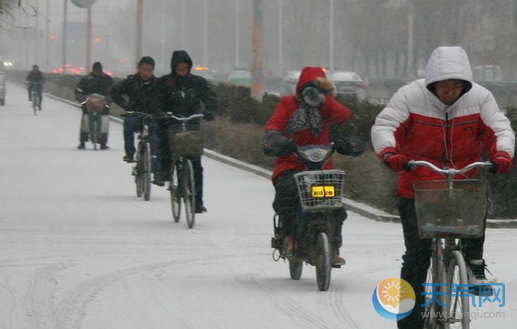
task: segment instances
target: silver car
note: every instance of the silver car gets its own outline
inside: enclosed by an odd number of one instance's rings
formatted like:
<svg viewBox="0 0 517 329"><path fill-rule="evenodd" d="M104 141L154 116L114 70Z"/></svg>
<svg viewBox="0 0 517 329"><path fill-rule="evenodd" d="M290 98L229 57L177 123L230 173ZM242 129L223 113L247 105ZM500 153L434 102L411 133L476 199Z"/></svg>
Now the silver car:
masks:
<svg viewBox="0 0 517 329"><path fill-rule="evenodd" d="M348 96L352 96L362 100L366 98L367 85L363 80L357 73L350 71L328 71L326 74L328 79L334 83L336 87L338 95Z"/></svg>

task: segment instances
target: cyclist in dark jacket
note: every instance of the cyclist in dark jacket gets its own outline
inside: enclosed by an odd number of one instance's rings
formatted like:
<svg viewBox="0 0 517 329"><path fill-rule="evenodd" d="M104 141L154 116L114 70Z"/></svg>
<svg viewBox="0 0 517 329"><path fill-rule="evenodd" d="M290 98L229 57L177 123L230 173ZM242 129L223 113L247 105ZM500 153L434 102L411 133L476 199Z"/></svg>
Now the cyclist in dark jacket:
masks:
<svg viewBox="0 0 517 329"><path fill-rule="evenodd" d="M110 93L113 102L129 112L136 111L149 114L155 116L165 116L159 105L157 87L157 79L154 75L155 62L153 58L145 56L139 61L137 74L130 75L124 80L114 86ZM134 162L133 158L135 153L134 138L135 132L142 130L142 118L134 117L124 117L124 126L125 154L123 160L129 163ZM156 145L156 125L154 121L149 123L149 134L154 150Z"/></svg>
<svg viewBox="0 0 517 329"><path fill-rule="evenodd" d="M81 79L75 90L75 98L80 103L84 103L88 95L94 94L94 93L102 95L106 97L108 106L111 103L110 98L110 91L113 86L113 79L108 75L103 73L102 63L98 62L95 62L92 67L92 72ZM88 139L88 133L80 132L80 143L78 147L80 149L85 149L85 143ZM107 133L101 133L101 149L108 149L107 143L108 135ZM82 104L83 115L87 114L86 105ZM109 115L109 107L108 107L101 113L104 115Z"/></svg>
<svg viewBox="0 0 517 329"><path fill-rule="evenodd" d="M32 101L32 96L31 98L33 88L38 88L36 89L39 93L39 99L40 101L39 108L41 111L42 91L42 84L45 83L45 79L42 73L39 69L38 65L33 65L32 70L31 70L25 80L29 83L28 88L28 95L29 101ZM40 85L35 85L38 84Z"/></svg>
<svg viewBox="0 0 517 329"><path fill-rule="evenodd" d="M216 95L204 78L190 73L191 69L193 65L192 60L186 51L181 50L179 51L174 51L171 61L171 73L160 78L158 82L162 109L175 115L187 117L193 114L201 113L201 102L205 104L204 120L210 121L213 120L217 107ZM162 157L162 171L161 180L164 181L168 179L171 162L171 156L169 146L168 126L159 123L158 129L159 147ZM191 158L193 164L196 188L196 212L201 213L206 212L203 202L203 169L201 163L201 156ZM199 120L194 120L189 123L199 124Z"/></svg>

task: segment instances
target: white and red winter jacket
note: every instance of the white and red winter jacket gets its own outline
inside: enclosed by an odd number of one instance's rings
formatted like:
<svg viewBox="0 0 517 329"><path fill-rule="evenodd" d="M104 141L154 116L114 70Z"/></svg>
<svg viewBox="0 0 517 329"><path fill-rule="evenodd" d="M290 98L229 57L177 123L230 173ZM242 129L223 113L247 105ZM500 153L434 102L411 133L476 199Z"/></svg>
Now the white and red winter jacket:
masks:
<svg viewBox="0 0 517 329"><path fill-rule="evenodd" d="M500 110L491 92L472 81L472 71L467 55L460 47L439 47L433 52L426 68L425 79L415 81L399 89L376 119L371 135L375 152L383 159L387 153L400 153L410 159L428 161L442 168L447 167L462 168L471 163L480 160L482 146L490 158L502 156L510 159L514 157L515 137L509 121ZM458 79L467 81L467 91L452 105L445 105L428 88L432 83L449 79ZM431 180L444 180L443 176L427 168L420 167L411 171L402 171L399 177L397 191L401 197L414 198L413 185L414 181ZM461 178L475 177L477 171L473 170Z"/></svg>

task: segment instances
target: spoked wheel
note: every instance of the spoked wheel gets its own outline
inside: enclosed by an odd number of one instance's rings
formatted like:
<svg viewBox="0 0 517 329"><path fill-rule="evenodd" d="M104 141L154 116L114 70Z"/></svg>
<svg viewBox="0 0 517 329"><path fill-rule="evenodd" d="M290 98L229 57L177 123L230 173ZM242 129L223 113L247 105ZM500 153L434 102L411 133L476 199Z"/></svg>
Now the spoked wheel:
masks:
<svg viewBox="0 0 517 329"><path fill-rule="evenodd" d="M39 101L37 96L33 96L32 108L33 108L34 115L37 115L38 109L38 105L37 105Z"/></svg>
<svg viewBox="0 0 517 329"><path fill-rule="evenodd" d="M317 237L315 250L317 259L316 260L316 269L317 283L319 290L323 291L327 291L329 287L331 278L331 252L329 243L327 235L325 232L320 232Z"/></svg>
<svg viewBox="0 0 517 329"><path fill-rule="evenodd" d="M144 144L144 148L142 156L143 160L142 163L143 163L142 172L142 187L144 198L145 201L149 201L151 196L151 158L150 147L149 143L145 143L147 144Z"/></svg>
<svg viewBox="0 0 517 329"><path fill-rule="evenodd" d="M137 154L136 165L135 170L134 168L135 174L135 179L136 187L137 197L142 197L143 187L142 189L143 184L142 175L143 163L143 159L141 150L138 150Z"/></svg>
<svg viewBox="0 0 517 329"><path fill-rule="evenodd" d="M184 181L183 192L183 199L185 207L185 215L188 227L193 228L195 220L195 185L193 168L192 164L190 160L186 160L184 163L183 172Z"/></svg>
<svg viewBox="0 0 517 329"><path fill-rule="evenodd" d="M468 284L467 271L465 261L460 251L456 250L449 255L447 262L447 267L446 271L447 281L447 289L450 293L448 295L447 308L448 322L449 326L446 328L455 329L470 329L470 309L469 298L466 285ZM457 285L463 285L460 287Z"/></svg>
<svg viewBox="0 0 517 329"><path fill-rule="evenodd" d="M172 212L174 221L179 223L181 212L181 190L179 184L180 171L178 170L179 164L175 162L171 166L171 174L169 186Z"/></svg>
<svg viewBox="0 0 517 329"><path fill-rule="evenodd" d="M423 291L427 292L424 304L430 303L426 306L424 311L426 315L424 325L424 329L447 329L449 328L444 319L443 315L446 310L435 301L429 301L436 292L443 293L443 292L447 293L447 287L441 286L434 286L435 293L433 293L433 285L423 286ZM435 257L432 257L426 281L427 284L440 283L445 283L445 269L442 263L438 261ZM444 304L447 303L447 296L439 295L434 297ZM439 318L438 315L442 315Z"/></svg>
<svg viewBox="0 0 517 329"><path fill-rule="evenodd" d="M98 148L99 139L98 126L97 118L95 117L90 118L93 120L92 126L92 130L90 133L91 140L93 144L94 148L94 150L97 150Z"/></svg>

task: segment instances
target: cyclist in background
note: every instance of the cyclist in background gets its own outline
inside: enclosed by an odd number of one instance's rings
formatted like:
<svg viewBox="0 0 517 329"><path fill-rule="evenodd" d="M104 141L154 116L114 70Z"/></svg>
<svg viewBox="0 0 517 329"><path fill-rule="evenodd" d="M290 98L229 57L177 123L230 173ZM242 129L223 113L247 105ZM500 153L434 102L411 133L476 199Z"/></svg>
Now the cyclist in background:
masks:
<svg viewBox="0 0 517 329"><path fill-rule="evenodd" d="M416 296L416 306L411 314L398 322L398 328L414 329L423 327L422 308L419 306L425 303L421 284L425 282L431 255L431 239L419 239L413 185L415 181L444 180L443 176L425 167L420 167L410 171L404 170L409 160L421 160L430 162L439 167L460 169L473 162L480 160L482 146L500 174L510 172L514 154L515 138L509 121L501 112L493 96L487 89L473 82L471 65L464 50L459 47L438 47L432 54L426 66L425 78L413 82L398 90L384 109L377 117L372 130L372 142L375 150L383 162L395 172L400 172L397 188L400 199L399 209L406 249L401 270L401 278L407 281L414 289ZM486 264L483 258L484 237L462 240L469 276L469 284L478 285L489 282L485 275ZM477 169L464 174L463 178L471 178L476 175Z"/></svg>
<svg viewBox="0 0 517 329"><path fill-rule="evenodd" d="M46 83L45 82L45 79L42 73L39 69L38 65L34 65L33 64L32 69L29 73L26 78L26 82L29 84L28 87L28 97L29 101L32 101L32 92L33 88L38 88L36 89L39 93L39 99L40 101L39 108L41 111L42 93L42 84ZM35 84L39 84L39 86L37 85Z"/></svg>

